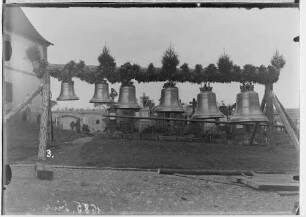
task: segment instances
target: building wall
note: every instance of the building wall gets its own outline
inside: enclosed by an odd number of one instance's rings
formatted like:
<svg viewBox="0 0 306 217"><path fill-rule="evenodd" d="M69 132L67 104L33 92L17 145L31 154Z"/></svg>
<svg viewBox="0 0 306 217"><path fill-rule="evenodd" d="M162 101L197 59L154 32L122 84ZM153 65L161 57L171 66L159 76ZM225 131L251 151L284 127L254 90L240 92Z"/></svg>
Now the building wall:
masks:
<svg viewBox="0 0 306 217"><path fill-rule="evenodd" d="M12 55L10 60L4 62L4 66L3 77L4 86L3 95L6 96L6 94L10 95L10 93L6 93L11 91L12 102L4 102L4 106L5 112L7 112L23 101L28 94L37 89L40 84L40 80L37 78L33 72L32 64L25 58L26 56L25 52L27 48L35 43L35 42L25 37L15 34L11 32L5 32L10 38L12 49ZM39 115L41 102L41 96L39 93L25 109L30 110L30 116L29 120L32 122L37 122L37 116ZM46 60L47 56L46 47L38 44L37 45L41 50L42 57ZM12 86L8 89L4 88L7 85ZM19 115L22 116L23 112L22 110Z"/></svg>
<svg viewBox="0 0 306 217"><path fill-rule="evenodd" d="M83 123L87 124L91 132L95 132L99 131L102 132L104 131L106 126L104 121L102 119L101 115L87 114L85 114L83 119Z"/></svg>
<svg viewBox="0 0 306 217"><path fill-rule="evenodd" d="M78 118L70 116L63 116L65 117L60 117L57 119L57 123L60 128L64 130L71 130L71 122L75 122L79 119Z"/></svg>
<svg viewBox="0 0 306 217"><path fill-rule="evenodd" d="M73 111L69 112L52 112L52 116L53 122L56 122L55 126L65 130L71 130L70 124L73 120L75 122L79 119L80 121L81 129L82 131L83 124L86 124L91 132L96 132L98 131L103 132L105 129L106 125L102 118L102 114L95 114L85 113L87 112L80 113Z"/></svg>

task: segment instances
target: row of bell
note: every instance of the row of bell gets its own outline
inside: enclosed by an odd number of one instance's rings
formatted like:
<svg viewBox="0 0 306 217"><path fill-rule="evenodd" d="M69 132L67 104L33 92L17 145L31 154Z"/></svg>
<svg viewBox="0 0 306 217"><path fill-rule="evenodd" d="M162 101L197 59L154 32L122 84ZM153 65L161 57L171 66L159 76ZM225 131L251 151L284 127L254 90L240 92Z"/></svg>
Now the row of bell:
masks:
<svg viewBox="0 0 306 217"><path fill-rule="evenodd" d="M267 117L263 113L260 107L259 102L258 94L252 90L246 90L237 94L236 103L236 107L234 115L230 119L231 122L264 122L268 121ZM217 106L215 93L208 88L200 90L202 91L197 95L197 104L195 112L191 118L194 119L216 119L224 117L223 112L222 114ZM179 100L178 87L168 87L161 90L161 94L160 105L156 108L156 112L173 113L183 113L184 110ZM135 85L130 84L120 86L118 103L115 104L115 108L120 109L140 109L136 99ZM110 96L108 84L106 82L98 84L95 84L95 90L93 98L89 101L92 103L112 103L113 101ZM75 94L74 90L73 83L63 83L61 85L61 93L57 100L78 100L78 98Z"/></svg>
<svg viewBox="0 0 306 217"><path fill-rule="evenodd" d="M115 104L115 108L128 109L140 109L140 107L137 103L136 96L135 86L131 84L127 84L125 85L121 85L120 90L119 98L117 104ZM94 96L92 98L89 102L92 103L103 103L107 104L113 102L113 100L110 96L109 91L109 86L107 82L103 82L101 83L96 83L95 86ZM57 99L58 101L62 101L79 100L79 99L76 95L74 89L74 83L62 82L60 95Z"/></svg>

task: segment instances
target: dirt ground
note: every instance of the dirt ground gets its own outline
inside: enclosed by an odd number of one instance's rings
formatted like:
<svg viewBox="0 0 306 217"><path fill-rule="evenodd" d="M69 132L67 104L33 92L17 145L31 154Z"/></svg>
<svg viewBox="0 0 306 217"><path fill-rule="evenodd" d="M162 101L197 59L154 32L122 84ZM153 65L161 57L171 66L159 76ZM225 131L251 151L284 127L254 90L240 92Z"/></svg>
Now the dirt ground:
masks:
<svg viewBox="0 0 306 217"><path fill-rule="evenodd" d="M54 169L54 181L42 181L35 178L33 167L13 165L13 180L4 193L5 214L127 214L290 214L295 201L298 201L298 196L281 196L274 192L258 191L230 181L224 176L190 176L168 175L159 175L155 172L117 171L106 170L62 169Z"/></svg>

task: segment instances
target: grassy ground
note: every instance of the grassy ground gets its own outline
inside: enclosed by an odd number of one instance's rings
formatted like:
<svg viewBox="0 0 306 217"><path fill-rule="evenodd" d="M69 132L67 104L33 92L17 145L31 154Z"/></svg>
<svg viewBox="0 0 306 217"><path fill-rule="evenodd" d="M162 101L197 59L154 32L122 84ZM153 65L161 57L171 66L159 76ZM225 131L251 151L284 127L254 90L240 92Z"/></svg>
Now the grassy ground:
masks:
<svg viewBox="0 0 306 217"><path fill-rule="evenodd" d="M213 169L241 169L264 170L275 170L298 171L299 167L298 156L295 149L289 143L288 136L283 134L278 135L276 145L272 150L270 147L265 147L243 146L237 142L225 143L175 142L139 140L106 139L98 136L94 137L92 141L88 142L71 143L72 140L87 136L70 131L64 131L54 127L54 140L50 149L52 157L47 160L52 164L109 167L150 168L190 168ZM7 131L4 135L5 141L4 157L10 162L23 161L29 161L33 162L37 156L38 145L39 125L20 122L13 122L7 125Z"/></svg>
<svg viewBox="0 0 306 217"><path fill-rule="evenodd" d="M35 124L31 123L14 120L8 123L4 129L3 138L4 143L3 152L4 161L10 163L23 160L32 156L34 159L37 155L39 140L39 124ZM54 127L54 140L52 143L53 146L59 146L65 142L74 140L75 139L86 136L82 134L77 134L76 132L68 131L64 131Z"/></svg>
<svg viewBox="0 0 306 217"><path fill-rule="evenodd" d="M298 171L299 167L298 156L295 149L287 143L285 144L279 144L272 149L268 147L241 146L241 144L233 143L228 144L224 143L210 143L151 141L141 140L125 140L107 139L99 137L95 137L92 141L85 144L64 145L54 152L54 158L50 159L50 163L54 164L69 165L75 165L126 168L124 167L137 168L179 168L224 169L240 169L263 170L275 170Z"/></svg>

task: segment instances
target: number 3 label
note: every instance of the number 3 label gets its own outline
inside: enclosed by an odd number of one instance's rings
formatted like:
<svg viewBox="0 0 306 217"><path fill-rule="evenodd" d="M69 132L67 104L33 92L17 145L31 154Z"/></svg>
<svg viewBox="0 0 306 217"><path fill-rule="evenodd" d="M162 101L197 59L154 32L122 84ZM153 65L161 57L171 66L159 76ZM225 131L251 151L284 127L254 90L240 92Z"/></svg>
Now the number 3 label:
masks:
<svg viewBox="0 0 306 217"><path fill-rule="evenodd" d="M47 152L47 156L48 158L51 157L51 150L48 149Z"/></svg>

